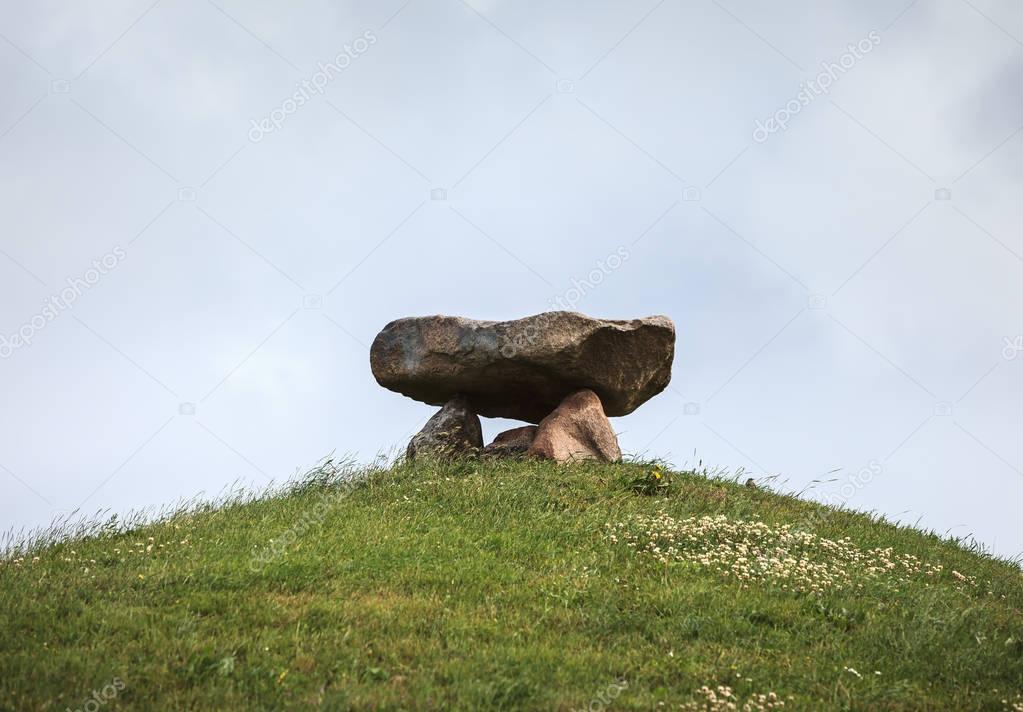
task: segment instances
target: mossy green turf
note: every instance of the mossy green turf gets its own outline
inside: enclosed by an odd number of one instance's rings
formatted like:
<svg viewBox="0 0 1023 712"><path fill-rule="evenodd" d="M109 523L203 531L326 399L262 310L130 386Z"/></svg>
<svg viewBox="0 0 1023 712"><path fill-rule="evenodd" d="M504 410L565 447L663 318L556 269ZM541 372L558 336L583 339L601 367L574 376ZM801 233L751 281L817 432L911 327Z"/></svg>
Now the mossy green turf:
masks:
<svg viewBox="0 0 1023 712"><path fill-rule="evenodd" d="M738 696L773 691L788 700L785 710L1000 710L1023 689L1023 576L1018 566L982 555L932 535L696 473L667 473L668 486L641 493L633 485L651 469L647 464L571 465L508 461L407 465L363 472L353 484L339 485L336 476L320 475L272 496L195 509L125 532L104 531L22 549L23 562L0 561L0 709L79 710L95 691L119 677L125 688L100 706L101 710L420 709L583 709L595 701L613 710L675 709L703 685L730 684ZM733 579L685 564L664 565L608 540L604 525L663 510L676 517L710 514L799 525L827 538L851 537L860 547L889 547L977 578L978 587L960 586L950 575L900 586L897 595L883 585L811 597L766 584L742 588Z"/></svg>

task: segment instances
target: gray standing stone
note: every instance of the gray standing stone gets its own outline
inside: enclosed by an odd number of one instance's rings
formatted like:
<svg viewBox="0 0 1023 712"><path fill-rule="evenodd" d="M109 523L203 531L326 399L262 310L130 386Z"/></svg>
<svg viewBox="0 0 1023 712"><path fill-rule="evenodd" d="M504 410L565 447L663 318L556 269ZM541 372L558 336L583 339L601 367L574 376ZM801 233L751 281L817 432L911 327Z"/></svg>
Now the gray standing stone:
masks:
<svg viewBox="0 0 1023 712"><path fill-rule="evenodd" d="M447 402L440 411L430 418L422 430L411 439L407 449L407 458L412 459L424 455L443 458L448 457L477 454L483 447L482 431L479 418L470 408L465 396L456 396Z"/></svg>

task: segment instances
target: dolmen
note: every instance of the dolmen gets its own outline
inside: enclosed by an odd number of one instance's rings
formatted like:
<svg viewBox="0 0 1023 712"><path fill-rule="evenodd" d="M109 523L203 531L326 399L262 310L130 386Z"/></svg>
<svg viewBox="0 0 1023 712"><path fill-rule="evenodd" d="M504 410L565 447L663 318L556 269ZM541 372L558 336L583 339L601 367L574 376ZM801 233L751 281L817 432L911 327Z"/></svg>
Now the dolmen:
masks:
<svg viewBox="0 0 1023 712"><path fill-rule="evenodd" d="M372 373L381 386L421 402L442 407L407 446L408 458L480 455L491 457L531 457L562 462L590 459L612 462L621 460L621 450L608 417L625 416L665 389L670 381L676 331L670 318L658 316L629 320L603 320L572 312L549 312L516 320L499 322L444 316L404 318L389 323L374 339L370 355ZM484 448L479 416L509 418L532 423L500 434Z"/></svg>

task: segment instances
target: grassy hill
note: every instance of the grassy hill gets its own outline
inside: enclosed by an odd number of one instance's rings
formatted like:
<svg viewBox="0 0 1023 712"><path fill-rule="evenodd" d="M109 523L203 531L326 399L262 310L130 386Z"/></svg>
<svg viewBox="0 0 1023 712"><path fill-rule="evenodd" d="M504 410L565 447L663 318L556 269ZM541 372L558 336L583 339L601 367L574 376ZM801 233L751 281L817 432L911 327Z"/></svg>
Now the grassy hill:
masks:
<svg viewBox="0 0 1023 712"><path fill-rule="evenodd" d="M928 534L699 473L674 473L643 464L562 466L533 462L399 465L357 474L330 466L275 494L191 507L146 525L108 523L87 533L59 532L0 560L0 709L23 710L463 709L608 710L1023 710L1023 576L1019 568Z"/></svg>

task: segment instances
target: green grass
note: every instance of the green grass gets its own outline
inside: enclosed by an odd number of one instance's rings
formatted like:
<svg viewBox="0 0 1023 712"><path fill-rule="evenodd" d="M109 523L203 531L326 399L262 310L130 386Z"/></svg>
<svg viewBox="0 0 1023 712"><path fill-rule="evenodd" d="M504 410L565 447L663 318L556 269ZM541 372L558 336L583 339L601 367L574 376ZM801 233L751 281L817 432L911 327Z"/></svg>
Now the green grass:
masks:
<svg viewBox="0 0 1023 712"><path fill-rule="evenodd" d="M330 468L279 493L187 508L152 523L111 524L34 539L0 560L0 710L464 709L607 710L696 709L698 687L729 685L738 699L773 692L786 701L785 710L1006 710L1023 691L1023 574L1018 567L929 534L697 473L668 473L653 481L648 464L558 466L534 461L404 465L363 472L347 485ZM636 517L662 513L680 519L711 514L792 527L861 548L886 547L944 568L937 575L873 576L851 570L854 583L814 594L796 592L773 579L742 586L737 578L688 562L662 562L609 537L608 524L636 528Z"/></svg>

